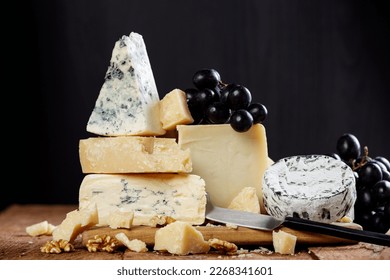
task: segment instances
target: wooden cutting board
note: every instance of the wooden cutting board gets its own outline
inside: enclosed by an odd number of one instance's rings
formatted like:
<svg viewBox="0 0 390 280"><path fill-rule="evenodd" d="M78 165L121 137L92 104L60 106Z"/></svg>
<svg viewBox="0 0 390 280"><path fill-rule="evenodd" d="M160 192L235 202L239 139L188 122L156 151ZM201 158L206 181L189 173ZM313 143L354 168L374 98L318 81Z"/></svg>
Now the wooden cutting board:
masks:
<svg viewBox="0 0 390 280"><path fill-rule="evenodd" d="M264 231L241 227L235 229L220 225L213 225L209 226L196 226L196 229L200 231L203 235L205 240L216 238L234 243L239 246L251 246L272 245L272 231ZM95 235L109 235L113 237L118 233L121 232L125 233L129 239L138 239L144 241L149 246L153 246L155 233L158 228L142 226L134 226L130 229L112 229L108 227L97 227L87 230L82 233L82 241L83 245L86 245L89 239L93 239ZM295 230L285 227L280 227L279 229L297 236L297 244L308 245L322 245L320 246L335 244L356 244L356 241L339 238L321 234Z"/></svg>

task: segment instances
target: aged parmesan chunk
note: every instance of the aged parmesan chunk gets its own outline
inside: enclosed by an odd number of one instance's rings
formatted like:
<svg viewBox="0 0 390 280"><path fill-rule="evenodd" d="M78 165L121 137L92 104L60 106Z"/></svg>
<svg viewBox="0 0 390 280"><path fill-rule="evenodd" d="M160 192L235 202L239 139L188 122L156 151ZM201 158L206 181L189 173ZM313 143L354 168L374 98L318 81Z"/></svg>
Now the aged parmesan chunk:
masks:
<svg viewBox="0 0 390 280"><path fill-rule="evenodd" d="M193 170L192 173L200 176L206 181L206 189L209 194L214 205L227 208L235 196L245 187L255 187L260 204L262 205L262 179L265 169L269 166L269 162L265 127L260 124L253 125L249 131L243 133L239 133L233 130L229 124L214 125L177 125L179 146L183 149L190 149ZM262 212L266 212L261 205Z"/></svg>
<svg viewBox="0 0 390 280"><path fill-rule="evenodd" d="M121 228L125 228L130 229L133 221L134 215L133 211L122 211L118 210L113 212L108 216L107 221L109 227L113 229Z"/></svg>
<svg viewBox="0 0 390 280"><path fill-rule="evenodd" d="M163 129L168 130L175 130L176 126L181 124L184 125L193 123L193 119L190 112L187 104L185 92L179 89L174 89L165 95L160 102L160 121L161 119Z"/></svg>
<svg viewBox="0 0 390 280"><path fill-rule="evenodd" d="M152 70L143 37L137 33L133 32L128 36L123 36L115 44L109 66L105 76L105 80L87 124L87 131L96 134L106 136L135 135L144 135L151 136L164 134L159 116L159 97Z"/></svg>
<svg viewBox="0 0 390 280"><path fill-rule="evenodd" d="M259 199L256 193L256 189L253 187L247 187L242 189L238 195L234 198L228 207L229 209L233 209L243 211L256 213L260 213L260 208Z"/></svg>
<svg viewBox="0 0 390 280"><path fill-rule="evenodd" d="M210 249L209 243L205 241L201 232L194 227L188 223L179 221L177 221L157 230L155 234L155 241L154 250L159 251L167 251L172 254L181 255L195 254L202 253L207 253Z"/></svg>
<svg viewBox="0 0 390 280"><path fill-rule="evenodd" d="M31 236L47 235L51 235L53 231L55 228L55 226L49 223L46 220L26 227L26 232Z"/></svg>
<svg viewBox="0 0 390 280"><path fill-rule="evenodd" d="M136 252L147 252L148 250L146 243L140 240L136 239L129 240L125 233L122 232L115 235L115 238L128 248L130 250Z"/></svg>
<svg viewBox="0 0 390 280"><path fill-rule="evenodd" d="M329 223L337 221L346 215L353 207L356 197L355 179L352 169L341 161L328 156L316 155L309 155L305 156L295 156L282 159L277 162L268 168L264 175L263 192L265 208L269 214L279 219L283 219L288 216L296 216L310 220Z"/></svg>
<svg viewBox="0 0 390 280"><path fill-rule="evenodd" d="M79 141L79 151L80 161L83 173L187 173L192 171L192 163L189 150L181 150L174 138L166 138L139 136L119 136L117 137L93 137Z"/></svg>
<svg viewBox="0 0 390 280"><path fill-rule="evenodd" d="M99 214L99 225L107 225L108 218L111 214L119 209L123 211L134 211L133 225L151 225L156 224L156 217L163 217L165 222L167 216L177 220L199 225L203 223L205 219L205 210L206 202L205 183L203 179L197 175L187 174L170 174L162 173L160 174L90 174L85 176L81 184L79 192L79 205L80 209L88 208L91 203L96 203Z"/></svg>
<svg viewBox="0 0 390 280"><path fill-rule="evenodd" d="M97 224L98 222L98 214L97 210L96 205L88 207L84 209L77 210L77 209L67 213L66 218L62 221L60 225L55 228L52 233L54 241L65 240L71 242L82 232L87 229Z"/></svg>
<svg viewBox="0 0 390 280"><path fill-rule="evenodd" d="M277 230L279 231L273 231L272 234L272 238L274 250L276 253L293 255L295 253L295 249L297 238L297 236L291 234L281 230Z"/></svg>

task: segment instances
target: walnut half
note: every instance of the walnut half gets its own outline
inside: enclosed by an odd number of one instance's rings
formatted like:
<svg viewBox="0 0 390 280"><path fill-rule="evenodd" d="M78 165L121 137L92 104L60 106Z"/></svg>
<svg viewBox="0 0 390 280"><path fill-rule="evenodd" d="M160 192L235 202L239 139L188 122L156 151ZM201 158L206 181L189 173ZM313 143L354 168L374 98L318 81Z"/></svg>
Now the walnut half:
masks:
<svg viewBox="0 0 390 280"><path fill-rule="evenodd" d="M48 241L40 248L41 252L46 253L54 253L58 254L64 252L69 252L74 250L74 246L66 240L61 239L57 241L54 240Z"/></svg>
<svg viewBox="0 0 390 280"><path fill-rule="evenodd" d="M238 247L233 243L215 238L208 240L209 246L213 248L226 254L233 254L237 252Z"/></svg>
<svg viewBox="0 0 390 280"><path fill-rule="evenodd" d="M87 242L86 246L89 252L105 251L110 253L115 251L121 245L119 241L115 238L110 236L111 235L105 235L101 236L99 235L95 235L93 239L89 239Z"/></svg>

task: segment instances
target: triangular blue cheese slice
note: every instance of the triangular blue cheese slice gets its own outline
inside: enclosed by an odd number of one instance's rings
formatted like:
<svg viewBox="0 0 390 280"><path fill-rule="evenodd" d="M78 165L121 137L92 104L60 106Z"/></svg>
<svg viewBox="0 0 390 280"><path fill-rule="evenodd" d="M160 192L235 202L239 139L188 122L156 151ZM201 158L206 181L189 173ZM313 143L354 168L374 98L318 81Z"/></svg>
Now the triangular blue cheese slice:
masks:
<svg viewBox="0 0 390 280"><path fill-rule="evenodd" d="M132 32L129 36L123 35L115 44L109 66L105 76L105 81L102 87L87 125L87 131L98 135L107 136L142 135L147 136L153 136L165 134L159 116L159 97L143 37L139 33Z"/></svg>

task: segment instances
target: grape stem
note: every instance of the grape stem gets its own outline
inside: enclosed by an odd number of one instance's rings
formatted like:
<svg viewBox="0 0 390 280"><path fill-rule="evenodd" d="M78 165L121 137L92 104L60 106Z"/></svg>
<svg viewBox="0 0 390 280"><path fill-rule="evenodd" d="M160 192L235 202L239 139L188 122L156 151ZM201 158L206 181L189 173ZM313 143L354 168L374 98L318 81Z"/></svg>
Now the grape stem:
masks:
<svg viewBox="0 0 390 280"><path fill-rule="evenodd" d="M220 80L218 85L221 89L227 86L228 84L221 81Z"/></svg>
<svg viewBox="0 0 390 280"><path fill-rule="evenodd" d="M353 159L352 162L352 167L353 171L354 171L360 168L370 161L371 159L368 155L368 147L366 146L364 146L363 150L363 154L362 158L360 162L356 163L356 159Z"/></svg>

